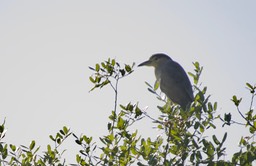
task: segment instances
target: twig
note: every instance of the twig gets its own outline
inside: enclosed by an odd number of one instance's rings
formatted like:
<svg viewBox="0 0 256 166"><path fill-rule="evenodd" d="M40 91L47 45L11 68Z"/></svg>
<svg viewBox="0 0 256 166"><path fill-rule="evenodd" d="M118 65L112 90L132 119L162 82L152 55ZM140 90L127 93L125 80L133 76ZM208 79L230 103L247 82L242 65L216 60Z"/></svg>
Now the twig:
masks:
<svg viewBox="0 0 256 166"><path fill-rule="evenodd" d="M246 119L246 118L241 112L238 106L237 105L237 110L244 120L246 120L247 124L255 129L256 129L254 125L253 124L252 125L250 121Z"/></svg>
<svg viewBox="0 0 256 166"><path fill-rule="evenodd" d="M247 125L242 123L238 122L237 122L233 120L229 121L232 123L234 123L240 125L246 126L244 125Z"/></svg>
<svg viewBox="0 0 256 166"><path fill-rule="evenodd" d="M158 123L162 124L162 122L151 117L151 116L146 113L146 111L142 111L143 114L150 119L156 123Z"/></svg>
<svg viewBox="0 0 256 166"><path fill-rule="evenodd" d="M256 94L252 94L250 106L250 110L252 110L252 108L254 97Z"/></svg>

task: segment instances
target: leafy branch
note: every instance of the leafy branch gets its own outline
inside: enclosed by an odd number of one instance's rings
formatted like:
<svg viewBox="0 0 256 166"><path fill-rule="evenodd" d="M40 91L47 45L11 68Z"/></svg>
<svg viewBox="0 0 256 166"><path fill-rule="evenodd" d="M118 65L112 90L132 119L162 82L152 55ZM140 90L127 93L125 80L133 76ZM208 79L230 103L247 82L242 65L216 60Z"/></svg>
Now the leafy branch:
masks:
<svg viewBox="0 0 256 166"><path fill-rule="evenodd" d="M135 63L131 64L133 65L127 65L126 63L123 69L118 62L117 63L115 59L111 59L109 58L108 60L100 63L101 64L97 63L95 66L95 68L91 67L88 68L94 71L94 73L93 75L89 77L90 81L94 84L94 87L89 91L92 91L97 88L101 88L109 84L110 84L115 93L114 106L114 110L112 113L112 120L113 118L112 124L110 127L113 133L113 128L115 121L117 110L118 90L118 86L119 80L129 75L133 72L133 68L135 65ZM112 82L111 80L112 78Z"/></svg>

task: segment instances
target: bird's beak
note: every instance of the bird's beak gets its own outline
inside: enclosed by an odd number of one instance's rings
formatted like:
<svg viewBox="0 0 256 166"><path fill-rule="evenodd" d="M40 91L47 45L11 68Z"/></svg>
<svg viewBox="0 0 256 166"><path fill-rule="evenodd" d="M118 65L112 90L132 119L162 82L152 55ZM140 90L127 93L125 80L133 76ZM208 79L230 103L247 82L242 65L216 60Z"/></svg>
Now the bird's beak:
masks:
<svg viewBox="0 0 256 166"><path fill-rule="evenodd" d="M147 61L146 61L138 65L138 67L143 66L151 66L151 61L149 60Z"/></svg>

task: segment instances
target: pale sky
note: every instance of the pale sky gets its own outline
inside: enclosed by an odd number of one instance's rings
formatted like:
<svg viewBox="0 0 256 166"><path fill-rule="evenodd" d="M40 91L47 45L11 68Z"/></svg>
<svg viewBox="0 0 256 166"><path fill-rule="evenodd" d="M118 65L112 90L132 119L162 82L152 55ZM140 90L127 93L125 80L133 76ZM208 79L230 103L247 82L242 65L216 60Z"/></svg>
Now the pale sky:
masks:
<svg viewBox="0 0 256 166"><path fill-rule="evenodd" d="M78 135L83 133L89 136L93 136L95 141L106 132L108 119L114 104L114 93L110 87L88 93L92 86L88 78L93 73L87 68L109 58L114 58L121 63L139 63L145 61L153 54L159 52L167 53L174 60L180 63L186 71L193 71L192 62L199 61L204 68L201 80L208 88L208 94L212 94L211 101L218 101L218 109L217 114L232 113L234 119L240 120L230 99L234 94L243 97L241 111L246 111L249 106L250 96L245 87L246 81L255 85L256 41L256 1L223 0L205 1L201 0L189 1L149 1L84 1L80 0L74 1L51 1L47 0L41 1L28 0L24 1L10 0L6 1L0 0L0 123L6 118L6 126L8 130L5 138L5 142L17 145L28 145L31 140L36 140L37 144L41 146L41 151L45 150L46 146L50 142L49 135L54 134L65 125L69 127ZM148 90L144 82L154 83L154 77L153 68L135 68L134 73L120 82L119 91L119 104L138 101L141 108L148 106L148 113L154 117L160 115L156 107L159 102ZM230 127L219 128L215 131L221 140L224 132L228 131L228 139L225 145L229 150L228 154L238 151L236 147L242 134L247 134L244 127L235 125ZM153 129L153 125L148 118L137 125L139 131L145 136L155 137L160 133ZM67 149L68 162L75 162L75 153L74 140L72 136L63 147Z"/></svg>

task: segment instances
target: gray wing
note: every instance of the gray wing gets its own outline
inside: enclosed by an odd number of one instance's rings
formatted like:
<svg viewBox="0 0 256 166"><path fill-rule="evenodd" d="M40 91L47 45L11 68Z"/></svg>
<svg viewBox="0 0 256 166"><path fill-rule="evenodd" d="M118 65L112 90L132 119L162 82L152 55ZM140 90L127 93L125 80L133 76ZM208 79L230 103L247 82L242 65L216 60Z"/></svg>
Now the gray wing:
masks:
<svg viewBox="0 0 256 166"><path fill-rule="evenodd" d="M193 93L191 84L187 75L183 68L176 62L172 61L174 62L167 63L165 67L164 66L164 70L161 74L160 83L160 88L167 96L169 98L174 102L180 105L184 108L187 104L192 102L194 97L193 98Z"/></svg>

